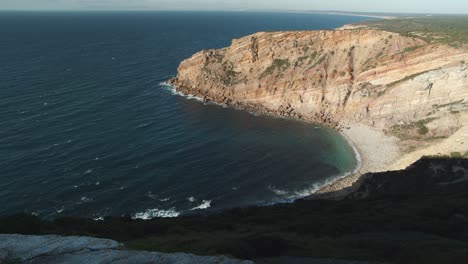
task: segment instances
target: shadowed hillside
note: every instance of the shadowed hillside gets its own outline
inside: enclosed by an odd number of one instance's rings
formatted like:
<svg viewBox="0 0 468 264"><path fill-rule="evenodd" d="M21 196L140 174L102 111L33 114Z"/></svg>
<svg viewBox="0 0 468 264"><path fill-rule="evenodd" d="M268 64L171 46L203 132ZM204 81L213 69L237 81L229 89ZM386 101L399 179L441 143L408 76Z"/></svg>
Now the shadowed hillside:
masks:
<svg viewBox="0 0 468 264"><path fill-rule="evenodd" d="M107 218L103 221L65 218L49 222L27 215L17 215L0 219L0 233L83 235L114 239L125 244L127 248L173 252L188 252L203 255L225 254L240 258L253 259L278 256L299 256L378 261L386 261L394 263L468 263L468 159L424 158L405 170L364 175L356 191L339 201L323 200L299 200L294 203L265 207L255 207L229 210L211 215L198 215L169 219L133 220L129 217L119 218Z"/></svg>

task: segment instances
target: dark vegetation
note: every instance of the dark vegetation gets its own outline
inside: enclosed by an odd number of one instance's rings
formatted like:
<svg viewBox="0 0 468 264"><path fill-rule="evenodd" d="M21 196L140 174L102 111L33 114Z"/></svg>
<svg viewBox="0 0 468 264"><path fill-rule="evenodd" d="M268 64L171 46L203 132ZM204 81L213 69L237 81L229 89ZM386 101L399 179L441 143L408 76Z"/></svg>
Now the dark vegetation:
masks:
<svg viewBox="0 0 468 264"><path fill-rule="evenodd" d="M277 72L277 75L280 75L286 70L290 67L290 63L288 59L275 59L269 67L260 75L260 79Z"/></svg>
<svg viewBox="0 0 468 264"><path fill-rule="evenodd" d="M423 39L424 40L429 43L443 43L448 44L454 47L460 47L460 46L468 43L468 15L435 15L433 16L425 16L406 18L401 18L385 20L373 20L362 23L361 24L387 31L398 33L405 36Z"/></svg>
<svg viewBox="0 0 468 264"><path fill-rule="evenodd" d="M322 64L322 63L327 57L327 55L325 54L323 55L314 63L308 68L311 69L321 64Z"/></svg>
<svg viewBox="0 0 468 264"><path fill-rule="evenodd" d="M406 76L403 78L390 83L385 86L385 89L379 91L377 95L380 96L384 95L388 89L393 87L399 84L413 79L418 76L426 73L431 71L433 70L427 70L429 71L425 71L416 73Z"/></svg>
<svg viewBox="0 0 468 264"><path fill-rule="evenodd" d="M413 122L402 124L397 124L393 125L391 129L394 134L403 139L416 139L427 134L429 130L426 125L431 122L435 120L435 118L428 118L424 119Z"/></svg>
<svg viewBox="0 0 468 264"><path fill-rule="evenodd" d="M124 242L127 248L172 252L190 252L198 254L222 254L249 259L278 256L300 256L379 261L391 263L449 263L453 264L468 263L468 182L464 179L468 165L468 159L426 158L419 161L404 171L377 173L364 177L360 188L340 201L324 200L299 200L292 204L285 204L268 207L239 208L208 215L187 216L173 219L133 220L129 217L117 218L107 218L103 221L69 218L46 221L30 215L18 215L0 218L0 233L45 234L82 235L109 238Z"/></svg>
<svg viewBox="0 0 468 264"><path fill-rule="evenodd" d="M452 114L457 114L459 113L468 107L468 102L464 102L463 98L462 100L454 101L449 103L438 105L440 104L436 104L432 105L432 111L428 112L427 115L428 116L429 116L436 113L437 112L442 110L446 110L450 112Z"/></svg>
<svg viewBox="0 0 468 264"><path fill-rule="evenodd" d="M405 77L399 80L393 82L386 85L388 89L389 88L390 88L397 85L398 84L409 80L413 80L414 78L418 76L426 73L430 71L429 69L429 71L425 71L412 74Z"/></svg>
<svg viewBox="0 0 468 264"><path fill-rule="evenodd" d="M434 107L432 108L439 109L446 107L454 106L460 104L462 104L464 100L462 98L461 100L452 102L450 103L448 103L440 105L436 104L432 106Z"/></svg>

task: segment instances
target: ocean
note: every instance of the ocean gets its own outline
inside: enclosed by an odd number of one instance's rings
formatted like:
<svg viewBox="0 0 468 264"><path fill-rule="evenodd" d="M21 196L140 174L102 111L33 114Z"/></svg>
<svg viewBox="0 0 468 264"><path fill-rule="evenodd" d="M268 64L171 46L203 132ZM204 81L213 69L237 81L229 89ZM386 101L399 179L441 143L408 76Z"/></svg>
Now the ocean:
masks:
<svg viewBox="0 0 468 264"><path fill-rule="evenodd" d="M357 161L352 148L338 132L318 125L288 119L260 116L178 95L163 82L176 75L179 62L200 50L228 46L232 39L260 31L331 29L367 18L350 16L294 13L251 12L1 12L0 20L0 215L24 212L47 218L73 216L100 219L105 216L129 215L134 218L173 217L186 214L210 212L227 208L288 202L306 196L330 180L350 172L356 167Z"/></svg>

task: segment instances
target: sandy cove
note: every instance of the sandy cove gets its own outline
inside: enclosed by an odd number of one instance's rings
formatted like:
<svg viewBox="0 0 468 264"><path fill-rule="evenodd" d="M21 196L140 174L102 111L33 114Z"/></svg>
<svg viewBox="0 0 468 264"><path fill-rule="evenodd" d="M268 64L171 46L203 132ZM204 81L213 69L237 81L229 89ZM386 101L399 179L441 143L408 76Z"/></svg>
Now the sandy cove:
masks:
<svg viewBox="0 0 468 264"><path fill-rule="evenodd" d="M463 126L456 132L447 138L426 147L423 147L407 153L400 150L400 140L396 137L388 135L381 131L366 125L354 123L345 125L346 127L342 132L342 134L354 148L359 161L358 167L355 172L345 177L338 179L333 183L322 188L314 194L323 194L340 191L336 196L340 196L355 188L344 191L344 189L350 187L363 175L367 173L396 170L403 170L424 156L438 156L449 155L453 152L458 152L464 155L468 150L468 120L468 113L460 113L460 119Z"/></svg>
<svg viewBox="0 0 468 264"><path fill-rule="evenodd" d="M343 136L347 139L349 143L355 150L358 161L358 166L354 172L337 180L331 184L323 187L314 194L322 194L339 191L351 186L363 175L370 172L377 172L386 170L401 157L401 152L398 144L399 139L395 137L386 135L382 132L376 129L366 125L355 123L350 124L346 124L344 129L341 132ZM338 197L344 193L337 193Z"/></svg>

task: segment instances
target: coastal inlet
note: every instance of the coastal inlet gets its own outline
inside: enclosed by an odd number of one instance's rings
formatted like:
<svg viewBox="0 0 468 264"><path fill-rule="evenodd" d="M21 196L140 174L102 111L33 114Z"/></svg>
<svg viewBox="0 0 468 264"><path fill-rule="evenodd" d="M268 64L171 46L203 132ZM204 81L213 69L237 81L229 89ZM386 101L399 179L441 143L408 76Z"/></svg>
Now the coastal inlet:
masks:
<svg viewBox="0 0 468 264"><path fill-rule="evenodd" d="M83 13L9 13L0 15L0 24L14 27L1 27L0 60L7 63L0 70L0 147L0 215L27 212L48 218L75 216L99 219L108 215L129 215L134 218L170 217L225 208L289 201L308 194L329 181L353 171L357 165L354 151L338 132L318 125L293 120L259 116L177 95L161 82L176 76L179 63L199 50L228 46L232 39L264 30L313 29L334 28L364 19L350 16L266 13L190 13L156 12L152 13L109 13L105 14Z"/></svg>

